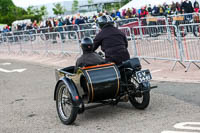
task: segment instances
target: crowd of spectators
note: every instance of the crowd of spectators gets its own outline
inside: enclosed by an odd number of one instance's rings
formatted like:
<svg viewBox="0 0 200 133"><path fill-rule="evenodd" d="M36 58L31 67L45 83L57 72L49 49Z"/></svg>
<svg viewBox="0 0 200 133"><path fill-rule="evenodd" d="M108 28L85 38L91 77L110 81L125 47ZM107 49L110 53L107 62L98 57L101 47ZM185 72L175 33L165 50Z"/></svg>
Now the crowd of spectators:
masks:
<svg viewBox="0 0 200 133"><path fill-rule="evenodd" d="M118 12L118 10L115 14L110 16L117 16L121 18L125 18L140 17L146 17L147 15L156 16L172 15L179 14L194 13L194 12L198 13L200 12L199 7L199 2L197 0L193 3L189 0L181 0L181 2L173 2L170 4L164 3L161 5L154 5L152 6L151 4L144 6L139 9L135 9L133 6L133 8L123 9L121 13Z"/></svg>
<svg viewBox="0 0 200 133"><path fill-rule="evenodd" d="M133 8L124 9L120 12L119 10L114 10L108 13L105 9L104 12L100 12L99 14L95 14L92 16L86 16L84 17L79 14L78 14L74 16L69 16L53 18L49 18L45 20L38 22L36 20L33 22L23 23L19 23L14 26L11 28L15 31L34 29L43 28L49 28L52 32L54 28L52 27L58 27L66 25L72 25L76 24L79 25L84 23L88 23L95 22L96 19L103 14L110 15L115 19L113 20L121 19L125 19L137 17L141 18L142 17L147 17L147 15L156 16L163 16L176 14L193 13L195 12L198 13L200 12L199 7L199 3L197 0L193 3L189 0L181 0L181 2L173 2L170 4L163 3L162 5L154 5L152 6L151 4L144 6L139 9ZM9 26L5 26L2 32L8 32L12 30ZM62 31L64 29L62 28L57 28L58 31Z"/></svg>

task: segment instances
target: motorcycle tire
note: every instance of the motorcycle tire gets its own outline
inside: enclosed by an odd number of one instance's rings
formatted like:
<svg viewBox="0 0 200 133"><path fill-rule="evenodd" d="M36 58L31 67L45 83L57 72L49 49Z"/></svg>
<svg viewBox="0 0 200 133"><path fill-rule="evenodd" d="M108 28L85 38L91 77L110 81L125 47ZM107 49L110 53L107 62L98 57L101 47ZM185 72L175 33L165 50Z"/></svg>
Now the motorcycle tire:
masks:
<svg viewBox="0 0 200 133"><path fill-rule="evenodd" d="M79 109L78 107L74 107L72 103L72 98L69 92L69 90L62 80L58 85L58 87L56 93L56 106L58 115L60 119L63 124L68 125L74 122L77 116ZM69 108L68 112L66 112L66 108L66 107L63 106L67 106L65 105L69 106L67 108Z"/></svg>
<svg viewBox="0 0 200 133"><path fill-rule="evenodd" d="M137 97L132 95L133 96L129 96L129 100L132 105L137 109L141 109L142 110L148 107L150 100L150 92L148 91L143 93L142 92L141 97ZM137 98L141 98L143 100L139 102Z"/></svg>

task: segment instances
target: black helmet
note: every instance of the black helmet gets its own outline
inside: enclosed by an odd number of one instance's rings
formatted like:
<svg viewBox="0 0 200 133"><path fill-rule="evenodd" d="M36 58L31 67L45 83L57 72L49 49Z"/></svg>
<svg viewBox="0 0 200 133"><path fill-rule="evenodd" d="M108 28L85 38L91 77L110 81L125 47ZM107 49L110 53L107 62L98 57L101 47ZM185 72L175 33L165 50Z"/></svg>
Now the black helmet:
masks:
<svg viewBox="0 0 200 133"><path fill-rule="evenodd" d="M97 23L100 29L101 27L101 29L106 25L113 25L114 23L113 18L111 16L107 15L104 15L102 16L97 19Z"/></svg>
<svg viewBox="0 0 200 133"><path fill-rule="evenodd" d="M85 52L89 52L93 50L93 39L89 37L84 37L81 42L81 47L84 53Z"/></svg>

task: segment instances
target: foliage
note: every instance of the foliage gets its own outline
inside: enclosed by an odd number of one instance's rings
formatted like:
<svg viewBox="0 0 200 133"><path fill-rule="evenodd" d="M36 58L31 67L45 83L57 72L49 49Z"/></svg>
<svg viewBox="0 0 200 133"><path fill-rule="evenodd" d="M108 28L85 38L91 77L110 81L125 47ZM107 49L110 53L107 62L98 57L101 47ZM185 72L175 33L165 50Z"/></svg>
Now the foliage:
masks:
<svg viewBox="0 0 200 133"><path fill-rule="evenodd" d="M27 12L22 8L16 7L12 1L13 0L0 0L0 23L4 23L10 25L11 25L12 22L22 16L27 14Z"/></svg>
<svg viewBox="0 0 200 133"><path fill-rule="evenodd" d="M47 13L47 8L44 6L39 7L41 8L37 8L33 6L29 6L27 9L27 15L31 15L29 16L33 15L32 16L34 15L39 16L39 19L42 19L43 15L44 17L47 16L48 12Z"/></svg>
<svg viewBox="0 0 200 133"><path fill-rule="evenodd" d="M116 10L120 8L121 4L119 3L107 3L109 4L105 4L103 7L103 9L104 9L110 12L113 10Z"/></svg>
<svg viewBox="0 0 200 133"><path fill-rule="evenodd" d="M65 13L66 9L59 3L55 4L54 3L54 8L52 9L55 15L61 15Z"/></svg>
<svg viewBox="0 0 200 133"><path fill-rule="evenodd" d="M78 0L74 0L72 4L72 12L75 13L78 9L79 4Z"/></svg>
<svg viewBox="0 0 200 133"><path fill-rule="evenodd" d="M88 0L88 4L92 4L93 2L93 0Z"/></svg>
<svg viewBox="0 0 200 133"><path fill-rule="evenodd" d="M130 2L132 0L121 0L121 5L123 6Z"/></svg>
<svg viewBox="0 0 200 133"><path fill-rule="evenodd" d="M34 20L38 20L38 21L42 19L42 17L47 15L47 11L45 6L40 7L39 9L35 7L31 6L27 8L27 10L24 9L16 6L14 4L12 1L13 0L0 0L0 23L4 23L10 25L11 25L13 21L17 20L30 19L33 21Z"/></svg>
<svg viewBox="0 0 200 133"><path fill-rule="evenodd" d="M40 9L40 15L46 17L48 15L47 8L45 6L41 6Z"/></svg>

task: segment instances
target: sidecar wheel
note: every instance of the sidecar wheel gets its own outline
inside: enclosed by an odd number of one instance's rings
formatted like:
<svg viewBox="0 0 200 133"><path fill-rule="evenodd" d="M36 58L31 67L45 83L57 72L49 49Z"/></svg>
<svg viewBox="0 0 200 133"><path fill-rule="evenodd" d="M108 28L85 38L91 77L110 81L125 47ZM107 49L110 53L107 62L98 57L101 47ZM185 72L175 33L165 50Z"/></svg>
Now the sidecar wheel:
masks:
<svg viewBox="0 0 200 133"><path fill-rule="evenodd" d="M77 116L79 108L78 107L74 107L72 103L72 99L70 94L69 91L69 90L66 85L62 82L60 82L57 89L56 94L56 106L58 115L60 119L63 124L68 125L74 122Z"/></svg>
<svg viewBox="0 0 200 133"><path fill-rule="evenodd" d="M142 109L140 110L147 108L149 104L150 100L150 92L145 92L141 94L141 97L131 96L129 96L130 103L136 108L138 109Z"/></svg>

